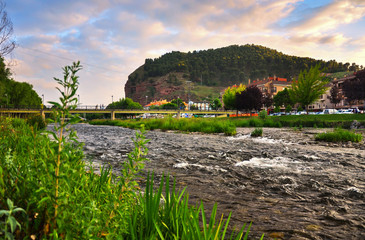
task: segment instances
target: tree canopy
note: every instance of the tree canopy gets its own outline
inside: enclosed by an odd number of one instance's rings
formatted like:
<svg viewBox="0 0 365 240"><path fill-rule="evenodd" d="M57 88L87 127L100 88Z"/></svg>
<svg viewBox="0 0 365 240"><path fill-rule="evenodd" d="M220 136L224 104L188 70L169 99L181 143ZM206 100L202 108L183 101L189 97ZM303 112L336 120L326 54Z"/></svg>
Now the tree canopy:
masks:
<svg viewBox="0 0 365 240"><path fill-rule="evenodd" d="M186 74L190 81L207 86L228 86L239 83L247 84L249 79L253 80L275 75L290 79L298 75L301 69L307 69L318 64L328 72L353 71L359 70L362 67L354 63L341 63L334 60L326 61L287 55L281 52L263 46L245 44L247 45L233 45L221 48L195 51L186 53L177 51L170 52L154 59L146 59L145 64L129 75L128 80L134 86L141 82L148 81L155 77L166 76L168 81L174 83L173 72L181 72Z"/></svg>
<svg viewBox="0 0 365 240"><path fill-rule="evenodd" d="M223 98L224 107L226 110L230 110L237 109L236 102L236 94L241 92L245 90L246 88L246 86L241 84L239 86L233 85L235 86L229 87L227 88L224 93L222 98Z"/></svg>
<svg viewBox="0 0 365 240"><path fill-rule="evenodd" d="M112 103L107 106L107 109L141 109L143 108L141 104L138 103L133 101L132 99L128 98L124 98L117 101L116 101Z"/></svg>
<svg viewBox="0 0 365 240"><path fill-rule="evenodd" d="M285 107L289 106L287 105L291 105L291 106L295 104L291 98L289 92L287 88L285 88L285 89L279 92L273 97L274 105L278 107L284 106Z"/></svg>
<svg viewBox="0 0 365 240"><path fill-rule="evenodd" d="M289 90L290 98L295 102L300 104L300 106L307 108L307 106L313 103L319 99L321 95L327 91L328 87L327 88L328 81L324 74L323 75L318 64L314 67L311 67L308 71L306 70L301 71L297 79L294 79L292 85L291 89Z"/></svg>
<svg viewBox="0 0 365 240"><path fill-rule="evenodd" d="M351 105L355 103L357 101L365 99L365 70L363 70L356 73L355 74L356 78L352 80L348 80L343 83L342 89L345 96L347 100Z"/></svg>
<svg viewBox="0 0 365 240"><path fill-rule="evenodd" d="M262 108L263 95L261 91L257 86L253 85L247 88L243 91L238 93L236 93L236 106L238 110L250 111L251 110L258 110Z"/></svg>
<svg viewBox="0 0 365 240"><path fill-rule="evenodd" d="M32 85L28 83L22 82L18 82L12 79L11 76L10 69L6 67L3 58L0 58L0 106L17 107L40 107L42 103L42 100L34 90Z"/></svg>

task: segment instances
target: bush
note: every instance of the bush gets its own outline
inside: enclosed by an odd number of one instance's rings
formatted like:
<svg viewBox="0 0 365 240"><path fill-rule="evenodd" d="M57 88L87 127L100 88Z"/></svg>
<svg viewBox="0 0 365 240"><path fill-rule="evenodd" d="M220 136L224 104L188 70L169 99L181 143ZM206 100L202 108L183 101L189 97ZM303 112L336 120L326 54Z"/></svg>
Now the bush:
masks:
<svg viewBox="0 0 365 240"><path fill-rule="evenodd" d="M43 119L41 115L34 115L30 117L26 120L28 124L32 126L37 129L41 130L46 128L47 124L46 123Z"/></svg>
<svg viewBox="0 0 365 240"><path fill-rule="evenodd" d="M363 137L361 134L357 134L353 132L346 130L340 129L336 129L332 132L329 132L317 134L315 137L315 140L319 141L334 142L345 142L349 141L354 142L359 142L361 141Z"/></svg>
<svg viewBox="0 0 365 240"><path fill-rule="evenodd" d="M268 115L266 110L261 110L258 115L260 119L265 120L266 119Z"/></svg>
<svg viewBox="0 0 365 240"><path fill-rule="evenodd" d="M263 129L261 128L255 128L254 131L251 132L251 137L259 137L263 135Z"/></svg>

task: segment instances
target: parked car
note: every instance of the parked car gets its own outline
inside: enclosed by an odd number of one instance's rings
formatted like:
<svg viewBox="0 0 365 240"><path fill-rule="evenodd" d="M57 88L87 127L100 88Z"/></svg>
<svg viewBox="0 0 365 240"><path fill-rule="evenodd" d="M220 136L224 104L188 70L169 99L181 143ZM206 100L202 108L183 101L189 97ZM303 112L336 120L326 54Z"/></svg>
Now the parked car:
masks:
<svg viewBox="0 0 365 240"><path fill-rule="evenodd" d="M322 111L324 112L322 113L327 114L335 114L339 112L335 109L326 109Z"/></svg>
<svg viewBox="0 0 365 240"><path fill-rule="evenodd" d="M338 112L338 114L353 114L353 110L351 109L340 109Z"/></svg>

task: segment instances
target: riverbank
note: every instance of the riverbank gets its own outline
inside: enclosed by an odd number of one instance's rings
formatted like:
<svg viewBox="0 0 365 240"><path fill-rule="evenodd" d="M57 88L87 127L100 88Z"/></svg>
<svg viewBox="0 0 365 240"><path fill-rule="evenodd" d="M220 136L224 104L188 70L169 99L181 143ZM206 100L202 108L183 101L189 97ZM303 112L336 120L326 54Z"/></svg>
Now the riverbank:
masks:
<svg viewBox="0 0 365 240"><path fill-rule="evenodd" d="M237 128L237 135L233 137L220 134L209 135L196 133L185 134L156 131L148 131L145 136L151 140L146 146L150 149L147 157L151 160L145 164L145 172L154 171L157 179L164 173L169 173L176 178L179 187L186 187L192 204L202 199L206 210L211 208L216 201L222 214L232 211L232 221L238 226L253 220L252 235L265 233L265 240L270 236L278 236L283 239L363 239L365 235L365 206L363 202L365 189L365 157L364 140L357 144L344 143L338 144L317 142L313 140L315 134L329 129L305 129L298 131L288 128L263 128L263 138L252 138L248 135L254 128ZM119 127L105 126L92 126L85 123L74 126L81 141L85 142L84 151L93 160L95 165L106 164L113 166L114 172L117 173L128 152L133 148L131 138L134 134L134 130Z"/></svg>

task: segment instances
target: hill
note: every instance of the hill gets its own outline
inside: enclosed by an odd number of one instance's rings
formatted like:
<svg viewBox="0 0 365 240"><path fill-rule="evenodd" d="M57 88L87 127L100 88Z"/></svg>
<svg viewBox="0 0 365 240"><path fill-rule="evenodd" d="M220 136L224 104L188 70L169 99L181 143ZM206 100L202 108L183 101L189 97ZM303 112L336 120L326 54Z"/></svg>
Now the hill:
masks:
<svg viewBox="0 0 365 240"><path fill-rule="evenodd" d="M291 79L297 76L301 70L310 68L312 66L319 64L329 73L349 71L356 71L360 67L354 63L339 63L334 60L326 61L287 55L281 52L263 46L246 44L248 45L234 45L217 49L210 49L185 53L177 51L167 53L156 59L146 59L145 64L141 66L128 76L128 80L125 86L125 92L126 96L144 105L148 101L164 98L169 100L178 97L188 100L201 101L213 98L219 96L219 92L228 86L240 83L247 84L250 78L252 80L260 79L271 76L276 76Z"/></svg>

